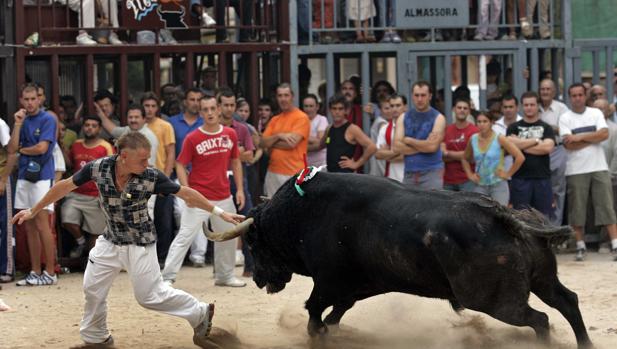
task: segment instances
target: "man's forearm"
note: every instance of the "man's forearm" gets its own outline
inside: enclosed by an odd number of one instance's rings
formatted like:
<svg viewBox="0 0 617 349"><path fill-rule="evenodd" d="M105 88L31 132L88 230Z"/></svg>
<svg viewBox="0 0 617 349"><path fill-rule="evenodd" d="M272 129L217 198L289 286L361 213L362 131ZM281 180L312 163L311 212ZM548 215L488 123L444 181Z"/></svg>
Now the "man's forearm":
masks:
<svg viewBox="0 0 617 349"><path fill-rule="evenodd" d="M25 155L30 156L34 156L43 154L47 152L49 144L46 148L43 144L42 146L39 142L39 144L32 146L28 147L24 147L20 149L19 148L19 153Z"/></svg>
<svg viewBox="0 0 617 349"><path fill-rule="evenodd" d="M166 145L165 151L166 149L166 158L164 170L164 174L168 177L172 174L175 164L175 144L171 144L167 146Z"/></svg>
<svg viewBox="0 0 617 349"><path fill-rule="evenodd" d="M231 166L235 184L237 189L237 192L244 192L243 183L243 172L241 163L239 159L232 159L231 162Z"/></svg>
<svg viewBox="0 0 617 349"><path fill-rule="evenodd" d="M10 140L7 146L7 152L10 153L16 154L18 152L19 148L20 135L20 131L22 123L15 122L14 126L13 131L12 131Z"/></svg>
<svg viewBox="0 0 617 349"><path fill-rule="evenodd" d="M184 186L188 186L188 177L186 169L184 165L177 162L176 165L176 175L180 184Z"/></svg>
<svg viewBox="0 0 617 349"><path fill-rule="evenodd" d="M262 138L260 143L259 146L266 149L270 148L279 140L279 136L277 135L273 135L271 136Z"/></svg>
<svg viewBox="0 0 617 349"><path fill-rule="evenodd" d="M31 210L33 216L35 215L43 209L49 205L57 201L65 196L72 191L77 188L73 181L72 177L64 180L59 181L44 195L42 199L33 206Z"/></svg>

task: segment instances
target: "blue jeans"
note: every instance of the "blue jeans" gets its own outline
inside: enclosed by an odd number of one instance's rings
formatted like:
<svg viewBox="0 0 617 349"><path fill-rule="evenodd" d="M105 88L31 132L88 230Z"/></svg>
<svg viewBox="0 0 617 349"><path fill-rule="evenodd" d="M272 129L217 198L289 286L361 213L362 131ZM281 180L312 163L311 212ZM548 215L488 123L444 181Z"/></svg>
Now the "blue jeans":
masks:
<svg viewBox="0 0 617 349"><path fill-rule="evenodd" d="M446 190L454 191L458 192L463 191L472 192L476 186L476 184L469 180L468 181L458 184L444 184L443 188Z"/></svg>
<svg viewBox="0 0 617 349"><path fill-rule="evenodd" d="M311 4L309 0L297 0L297 18L298 42L302 44L307 44L308 42L309 28L311 21L309 17L309 7Z"/></svg>
<svg viewBox="0 0 617 349"><path fill-rule="evenodd" d="M405 172L403 183L408 186L426 190L438 190L443 189L443 173L444 169L443 168L437 169L425 171L411 172Z"/></svg>
<svg viewBox="0 0 617 349"><path fill-rule="evenodd" d="M244 239L245 239L244 235L241 236L242 242L242 252L245 258L244 267L244 272L254 272L254 262L252 256ZM247 215L253 207L251 194L248 189L248 182L245 176L243 179L243 183L245 198L245 204L242 210L238 210L237 203L236 208L239 214ZM230 186L230 190L235 202L236 194L237 190L234 179L233 175L229 175ZM242 170L246 171L246 167L244 165Z"/></svg>
<svg viewBox="0 0 617 349"><path fill-rule="evenodd" d="M553 198L550 178L534 179L528 179L512 178L510 188L511 192L510 196L510 200L514 209L534 208L544 214L548 219L552 212L552 200Z"/></svg>

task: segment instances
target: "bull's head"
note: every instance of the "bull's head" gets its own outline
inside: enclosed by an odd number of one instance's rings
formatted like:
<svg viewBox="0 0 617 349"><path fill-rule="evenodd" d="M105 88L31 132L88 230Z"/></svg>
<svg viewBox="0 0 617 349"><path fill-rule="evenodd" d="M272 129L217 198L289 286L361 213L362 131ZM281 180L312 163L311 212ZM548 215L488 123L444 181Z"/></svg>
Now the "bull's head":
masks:
<svg viewBox="0 0 617 349"><path fill-rule="evenodd" d="M253 257L255 267L253 276L253 280L259 288L266 287L267 293L276 293L284 289L286 285L291 279L292 273L286 266L285 262L275 255L276 249L275 244L269 242L269 236L259 229L259 225L255 220L259 221L259 215L261 211L261 205L253 209L249 214L257 218L250 217L230 230L222 233L214 232L207 232L206 234L209 239L215 241L226 241L244 235L248 247Z"/></svg>

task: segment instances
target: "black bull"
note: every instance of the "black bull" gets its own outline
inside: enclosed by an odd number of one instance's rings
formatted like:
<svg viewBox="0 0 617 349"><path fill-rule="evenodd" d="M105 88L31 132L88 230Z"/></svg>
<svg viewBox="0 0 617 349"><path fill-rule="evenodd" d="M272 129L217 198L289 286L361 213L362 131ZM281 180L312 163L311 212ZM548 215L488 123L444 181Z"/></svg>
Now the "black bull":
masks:
<svg viewBox="0 0 617 349"><path fill-rule="evenodd" d="M489 198L473 193L413 190L391 180L364 175L320 173L302 185L306 196L300 196L294 187L293 179L286 182L271 199L252 210L247 221L236 232L210 235L214 240L226 239L243 232L255 260L254 280L259 288L266 286L268 293L280 292L295 273L312 277L315 285L306 304L309 315L308 331L312 335L326 331L326 325L336 325L356 301L388 292L400 292L448 300L456 311L466 308L482 312L511 325L532 327L540 340L549 341L549 325L547 315L528 306L528 298L531 291L548 305L557 309L573 327L579 347L591 346L579 308L576 295L558 281L556 260L550 244L565 240L572 232L568 227L550 227L535 211L518 212L501 206ZM322 322L322 314L329 305L334 307Z"/></svg>

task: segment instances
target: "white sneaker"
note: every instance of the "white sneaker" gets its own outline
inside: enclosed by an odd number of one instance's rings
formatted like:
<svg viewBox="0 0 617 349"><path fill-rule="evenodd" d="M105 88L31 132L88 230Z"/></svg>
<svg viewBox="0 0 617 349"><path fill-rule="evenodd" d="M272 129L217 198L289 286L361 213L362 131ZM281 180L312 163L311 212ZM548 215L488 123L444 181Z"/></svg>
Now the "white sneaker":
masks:
<svg viewBox="0 0 617 349"><path fill-rule="evenodd" d="M112 45L123 45L123 42L118 38L117 33L113 32L111 32L108 37L109 43Z"/></svg>
<svg viewBox="0 0 617 349"><path fill-rule="evenodd" d="M86 46L92 46L97 45L97 41L93 40L91 36L86 33L80 33L76 38L76 43L77 45Z"/></svg>
<svg viewBox="0 0 617 349"><path fill-rule="evenodd" d="M214 314L214 304L201 303L202 307L202 316L200 322L198 326L194 328L194 333L193 340L194 344L200 347L205 348L209 347L207 338L209 335L212 328L212 321Z"/></svg>
<svg viewBox="0 0 617 349"><path fill-rule="evenodd" d="M56 274L52 275L48 274L48 272L47 271L43 271L41 275L39 275L35 278L31 278L31 279L26 278L26 282L28 286L48 286L57 284L58 280L58 278ZM34 275L36 275L35 272ZM32 271L31 274L33 273Z"/></svg>
<svg viewBox="0 0 617 349"><path fill-rule="evenodd" d="M215 281L215 286L230 287L242 287L246 286L246 282L235 277L232 277L232 278L226 281Z"/></svg>
<svg viewBox="0 0 617 349"><path fill-rule="evenodd" d="M170 44L177 44L177 42L173 36L171 30L167 29L161 29L160 32L159 36L159 40L163 43Z"/></svg>
<svg viewBox="0 0 617 349"><path fill-rule="evenodd" d="M17 286L29 286L30 284L30 282L36 282L34 281L41 277L33 271L30 271L30 272L24 279L20 280L17 282L16 283Z"/></svg>
<svg viewBox="0 0 617 349"><path fill-rule="evenodd" d="M216 21L204 11L202 14L201 18L201 22L202 26L207 27L213 26L216 25Z"/></svg>

